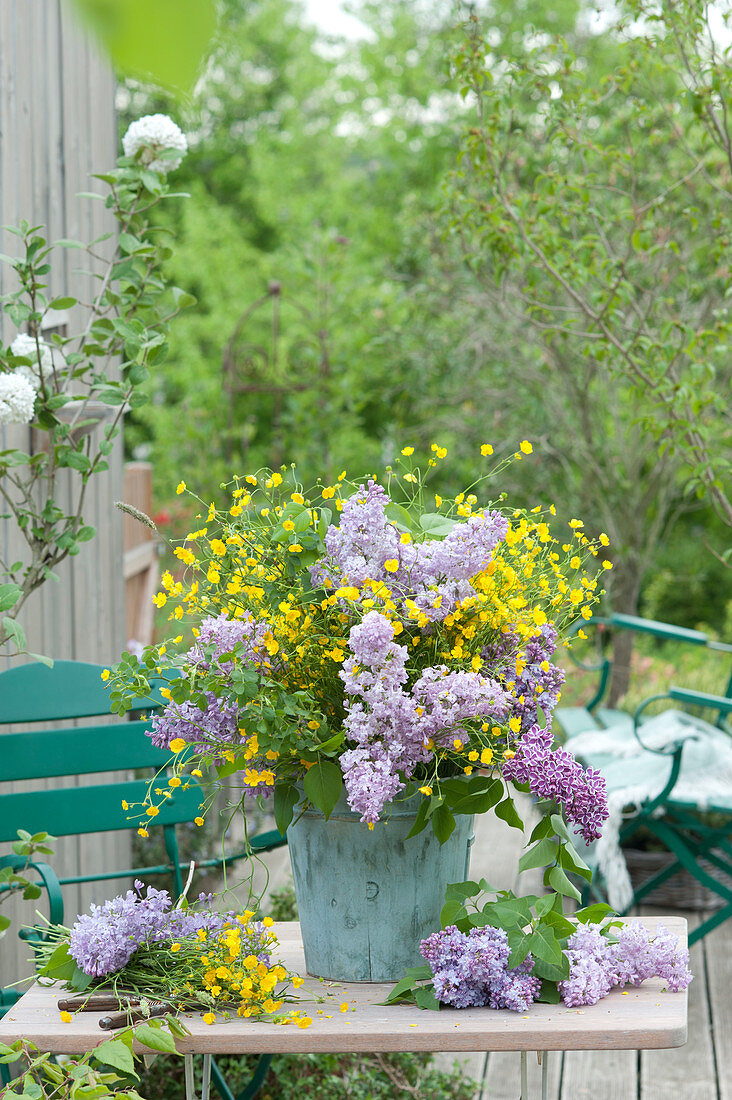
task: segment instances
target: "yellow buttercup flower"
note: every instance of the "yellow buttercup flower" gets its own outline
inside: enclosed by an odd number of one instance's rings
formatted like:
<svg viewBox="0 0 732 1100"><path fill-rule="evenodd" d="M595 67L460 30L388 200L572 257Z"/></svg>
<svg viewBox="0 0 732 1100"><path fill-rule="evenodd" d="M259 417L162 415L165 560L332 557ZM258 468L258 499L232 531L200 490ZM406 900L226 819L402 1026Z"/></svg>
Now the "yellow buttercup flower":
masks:
<svg viewBox="0 0 732 1100"><path fill-rule="evenodd" d="M533 451L533 447L531 443L527 440L523 440L520 444L520 451L524 454L531 454Z"/></svg>
<svg viewBox="0 0 732 1100"><path fill-rule="evenodd" d="M176 486L176 494L181 495L186 489L186 484L183 480Z"/></svg>

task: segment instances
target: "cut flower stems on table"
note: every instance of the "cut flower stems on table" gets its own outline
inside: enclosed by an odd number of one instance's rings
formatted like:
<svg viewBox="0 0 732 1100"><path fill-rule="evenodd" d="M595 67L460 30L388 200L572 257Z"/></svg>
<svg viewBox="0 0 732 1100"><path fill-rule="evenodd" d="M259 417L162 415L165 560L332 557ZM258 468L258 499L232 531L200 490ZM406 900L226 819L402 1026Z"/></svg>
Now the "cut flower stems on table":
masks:
<svg viewBox="0 0 732 1100"><path fill-rule="evenodd" d="M137 882L134 888L79 917L73 928L50 926L46 943L37 946L38 976L66 981L72 991L90 994L108 991L118 998L123 1009L131 998L139 999L143 1012L153 1001L167 1006L171 1013L202 1010L204 1022L213 1023L217 1017L265 1017L275 1023L308 1027L312 1019L298 1009L285 1008L304 981L281 965L274 956L277 944L270 917L258 922L253 911L220 913L211 909L212 896L201 896L196 906L173 906L168 892Z"/></svg>
<svg viewBox="0 0 732 1100"><path fill-rule="evenodd" d="M429 490L430 474L446 452L435 443L423 469L413 463L413 447L403 448L397 469L388 467L381 482L373 475L349 480L344 470L334 482L304 489L293 467L238 476L228 485L229 507L223 511L200 500L195 527L174 551L184 570L179 579L165 572L155 603L168 608L177 635L145 650L140 659L128 653L108 676L112 707L121 714L164 676L167 707L151 720L150 738L174 754L166 791L158 778L143 805L126 807L144 835L166 796L205 772L238 791L234 805L251 797L271 798L278 828L284 833L299 805L312 804L328 818L342 793L367 828L374 829L391 800L421 795L415 832L430 826L442 843L455 827L455 815L489 811L520 827L509 784L528 789L562 814L588 841L597 836L607 813L604 784L598 773L584 770L565 749L552 747L551 718L565 675L552 659L566 627L580 616L588 619L598 596L606 536L590 539L576 518L563 533L552 533L553 505L525 511L507 507L498 483L508 462L528 458L532 445L524 440L516 451L450 501ZM576 862L567 846L554 875ZM496 487L498 500L478 501L489 482ZM194 645L183 642L182 624L193 627ZM199 825L214 796L200 807ZM487 443L478 462L493 454Z"/></svg>

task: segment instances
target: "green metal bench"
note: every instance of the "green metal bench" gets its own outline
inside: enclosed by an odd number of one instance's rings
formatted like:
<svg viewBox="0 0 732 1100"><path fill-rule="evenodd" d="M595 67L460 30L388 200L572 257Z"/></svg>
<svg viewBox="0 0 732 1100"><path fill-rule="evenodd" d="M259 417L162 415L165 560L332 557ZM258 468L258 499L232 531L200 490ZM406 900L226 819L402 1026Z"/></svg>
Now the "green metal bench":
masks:
<svg viewBox="0 0 732 1100"><path fill-rule="evenodd" d="M584 706L556 707L554 718L567 739L593 729L609 728L624 724L631 730L633 722L632 716L623 710L603 706L611 678L612 662L602 648L602 644L613 631L629 631L654 637L660 640L671 640L705 648L713 652L732 653L732 645L716 641L703 632L677 626L663 622L624 614L613 614L607 617L595 616L586 622L582 620L575 625L574 630L596 628L595 639L598 644L597 659L577 659L570 649L570 657L577 668L597 673L597 681L591 698ZM714 713L712 719L714 725L729 729L729 718L724 706L715 706L716 696L707 696L707 702L699 705L708 706ZM732 698L732 672L729 679L723 699Z"/></svg>
<svg viewBox="0 0 732 1100"><path fill-rule="evenodd" d="M134 829L122 808L123 800L131 805L144 800L151 777L167 765L171 754L154 746L145 733L150 719L110 720L109 697L101 678L102 666L70 661L57 661L52 668L34 662L0 673L0 728L12 724L13 732L0 734L0 844L16 841L18 827L33 834L44 831L58 837ZM46 864L33 865L48 893L51 923L63 923L63 885L118 879L144 878L162 874L172 875L176 897L183 891L183 873L189 864L182 862L176 829L197 817L204 797L199 783L191 777L188 789L176 788L162 803L158 815L148 823L148 829L162 828L167 862L152 866L116 868L58 878ZM61 782L44 790L8 791L7 784L31 780L47 780L146 770L148 778L120 779L68 786ZM212 1081L224 1100L247 1100L255 1095L264 1079L269 1063L262 1060L249 1086L235 1098L216 1068ZM248 839L250 848L260 854L286 844L286 838L273 829ZM107 722L40 730L31 728L40 724L102 717ZM150 698L137 701L133 710L148 711L165 703L158 689L166 683L162 678ZM0 1016L19 997L17 990L0 988ZM223 866L222 858L197 861L198 869ZM0 858L0 866L10 865L15 856ZM247 855L243 852L227 856L226 863Z"/></svg>
<svg viewBox="0 0 732 1100"><path fill-rule="evenodd" d="M716 801L684 799L678 794L695 750L688 740L680 739L658 748L647 744L647 708L662 701L703 712L707 721L699 721L691 737L699 744L717 739L724 752L728 745L725 735L732 735L732 675L724 696L674 686L643 701L634 714L601 706L610 677L611 661L602 655L596 662L576 662L580 668L599 672L598 685L587 706L557 708L554 714L570 745L583 745L578 754L584 765L595 768L605 775L610 792L630 789L640 776L656 773L662 776L658 793L643 800L635 811L626 818L619 832L620 845L630 847L637 835L649 836L672 856L666 867L635 887L629 909L641 903L654 890L683 869L723 900L720 909L691 932L690 944L732 916L732 784L728 796ZM716 642L703 633L624 614L589 620L605 629L625 629L732 654L732 645ZM606 730L619 745L635 748L636 756L614 756L608 752ZM594 897L604 898L603 883L594 878L591 891ZM597 741L597 748L588 750L587 742ZM589 849L588 862L593 863L593 849Z"/></svg>

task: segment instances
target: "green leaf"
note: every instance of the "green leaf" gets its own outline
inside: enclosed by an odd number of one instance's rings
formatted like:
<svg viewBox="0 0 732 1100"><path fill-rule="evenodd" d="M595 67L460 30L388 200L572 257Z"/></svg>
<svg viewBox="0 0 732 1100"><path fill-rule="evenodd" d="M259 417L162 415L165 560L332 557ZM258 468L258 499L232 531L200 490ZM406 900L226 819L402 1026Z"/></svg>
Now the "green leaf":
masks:
<svg viewBox="0 0 732 1100"><path fill-rule="evenodd" d="M121 72L186 92L190 90L200 69L216 27L216 12L213 0L141 0L76 0L76 5L95 31L111 56L116 68Z"/></svg>
<svg viewBox="0 0 732 1100"><path fill-rule="evenodd" d="M562 868L575 873L581 876L589 882L592 878L592 872L585 862L581 858L572 844L568 843L560 847L559 861Z"/></svg>
<svg viewBox="0 0 732 1100"><path fill-rule="evenodd" d="M528 937L531 945L530 950L534 957L558 966L563 958L561 948L552 929L541 923Z"/></svg>
<svg viewBox="0 0 732 1100"><path fill-rule="evenodd" d="M542 917L552 910L557 896L556 894L548 894L539 898L535 904L534 908L538 917Z"/></svg>
<svg viewBox="0 0 732 1100"><path fill-rule="evenodd" d="M303 782L305 793L308 798L316 807L322 811L327 820L330 816L341 795L343 785L342 774L339 766L331 761L319 759L306 773Z"/></svg>
<svg viewBox="0 0 732 1100"><path fill-rule="evenodd" d="M449 534L455 525L455 521L446 516L436 513L425 513L419 518L420 525L425 533L434 538L442 538Z"/></svg>
<svg viewBox="0 0 732 1100"><path fill-rule="evenodd" d="M337 751L342 745L344 741L344 733L340 731L318 745L318 752L326 754L331 754Z"/></svg>
<svg viewBox="0 0 732 1100"><path fill-rule="evenodd" d="M447 841L456 827L455 817L446 805L442 804L437 807L432 816L432 825L434 833L441 845Z"/></svg>
<svg viewBox="0 0 732 1100"><path fill-rule="evenodd" d="M424 985L418 987L415 992L415 1000L417 1004L421 1009L440 1010L440 1003L437 999L431 986Z"/></svg>
<svg viewBox="0 0 732 1100"><path fill-rule="evenodd" d="M0 914L0 932L6 930L11 924L10 918L4 915Z"/></svg>
<svg viewBox="0 0 732 1100"><path fill-rule="evenodd" d="M385 1005L396 1003L405 1000L413 1000L412 994L415 987L416 980L408 976L401 979L393 988L389 993L383 1003Z"/></svg>
<svg viewBox="0 0 732 1100"><path fill-rule="evenodd" d="M509 826L523 830L523 822L519 815L511 798L509 796L497 805L495 809L496 816L505 821Z"/></svg>
<svg viewBox="0 0 732 1100"><path fill-rule="evenodd" d="M575 912L574 916L577 921L583 924L592 923L598 923L609 915L613 913L612 907L605 903L594 903Z"/></svg>
<svg viewBox="0 0 732 1100"><path fill-rule="evenodd" d="M544 867L555 862L557 857L559 847L555 841L547 838L539 841L531 848L522 855L519 860L519 871L522 872L533 868Z"/></svg>
<svg viewBox="0 0 732 1100"><path fill-rule="evenodd" d="M96 1060L119 1070L123 1073L136 1075L133 1055L125 1042L120 1039L112 1039L102 1043L94 1049L94 1056Z"/></svg>
<svg viewBox="0 0 732 1100"><path fill-rule="evenodd" d="M172 287L173 297L176 307L181 310L196 305L197 299L191 294L178 287Z"/></svg>
<svg viewBox="0 0 732 1100"><path fill-rule="evenodd" d="M408 511L402 506L393 502L386 506L385 511L388 518L398 527L405 531L414 533L417 529L413 520Z"/></svg>
<svg viewBox="0 0 732 1100"><path fill-rule="evenodd" d="M28 656L49 668L53 668L54 664L54 660L46 655L33 653L29 652Z"/></svg>
<svg viewBox="0 0 732 1100"><path fill-rule="evenodd" d="M439 800L429 797L425 797L418 808L414 824L407 835L406 840L416 835L424 830L433 811L435 806L439 804Z"/></svg>
<svg viewBox="0 0 732 1100"><path fill-rule="evenodd" d="M563 937L573 934L576 929L575 924L561 913L553 909L543 915L542 922L552 928L558 936Z"/></svg>
<svg viewBox="0 0 732 1100"><path fill-rule="evenodd" d="M571 882L562 868L557 865L549 869L545 877L545 881L549 885L558 893L564 896L571 897L578 901L581 899L580 892Z"/></svg>
<svg viewBox="0 0 732 1100"><path fill-rule="evenodd" d="M288 827L293 818L294 810L300 796L295 786L291 783L277 782L274 787L273 808L276 826L281 835L285 835Z"/></svg>
<svg viewBox="0 0 732 1100"><path fill-rule="evenodd" d="M561 963L552 963L535 957L533 973L541 979L545 979L556 982L569 977L569 964L566 956L562 954Z"/></svg>
<svg viewBox="0 0 732 1100"><path fill-rule="evenodd" d="M469 897L476 897L482 892L482 888L480 884L474 881L469 880L463 882L450 884L446 887L445 894L446 900L456 900L463 901Z"/></svg>
<svg viewBox="0 0 732 1100"><path fill-rule="evenodd" d="M463 902L456 898L452 898L445 901L441 909L440 918L441 927L444 928L455 923L459 920L464 919L467 915L467 911Z"/></svg>
<svg viewBox="0 0 732 1100"><path fill-rule="evenodd" d="M167 1031L156 1028L148 1024L141 1024L134 1028L134 1035L138 1042L147 1047L153 1050L166 1053L178 1053L173 1036Z"/></svg>
<svg viewBox="0 0 732 1100"><path fill-rule="evenodd" d="M66 310L71 308L77 304L77 299L70 296L62 296L52 300L49 304L49 309L56 310Z"/></svg>
<svg viewBox="0 0 732 1100"><path fill-rule="evenodd" d="M22 594L22 588L18 585L14 583L0 584L0 612L10 610L16 603Z"/></svg>
<svg viewBox="0 0 732 1100"><path fill-rule="evenodd" d="M557 983L556 981L550 981L546 979L542 979L540 992L537 999L539 1003L557 1004L560 1003L561 999Z"/></svg>
<svg viewBox="0 0 732 1100"><path fill-rule="evenodd" d="M69 980L72 976L76 967L75 961L70 956L68 952L68 943L64 942L55 949L48 960L45 965L38 970L39 975L61 980Z"/></svg>
<svg viewBox="0 0 732 1100"><path fill-rule="evenodd" d="M572 839L565 821L560 814L552 814L550 817L550 821L555 833L566 841L571 843Z"/></svg>
<svg viewBox="0 0 732 1100"><path fill-rule="evenodd" d="M18 621L5 616L2 621L4 630L8 636L14 640L16 646L19 651L25 651L27 642L24 629Z"/></svg>

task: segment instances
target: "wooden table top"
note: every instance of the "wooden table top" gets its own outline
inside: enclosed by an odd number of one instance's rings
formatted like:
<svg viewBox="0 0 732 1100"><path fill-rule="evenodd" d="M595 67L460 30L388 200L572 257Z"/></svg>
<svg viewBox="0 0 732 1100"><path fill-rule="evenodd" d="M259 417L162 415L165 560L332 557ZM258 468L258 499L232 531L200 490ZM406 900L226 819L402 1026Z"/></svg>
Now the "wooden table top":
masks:
<svg viewBox="0 0 732 1100"><path fill-rule="evenodd" d="M391 984L333 983L310 978L300 990L301 996L325 998L323 1003L304 1002L302 1008L314 1021L306 1030L245 1019L219 1020L209 1026L196 1014L182 1017L192 1035L177 1042L180 1053L307 1053L322 1052L587 1050L668 1048L682 1045L687 1039L687 992L663 992L664 984L660 979L648 980L639 988L615 989L596 1005L573 1010L560 1005L535 1004L525 1014L487 1008L423 1010L408 1005L382 1006ZM56 1005L63 987L35 984L0 1021L0 1042L11 1043L23 1035L44 1051L73 1054L86 1051L115 1034L99 1030L98 1021L106 1013L77 1013L69 1023L62 1022ZM304 956L298 923L282 923L274 926L280 942L279 958L290 969L305 975ZM686 920L678 917L663 917L662 924L686 941ZM640 918L652 933L660 918ZM341 1013L340 1005L347 1001L350 1009Z"/></svg>

